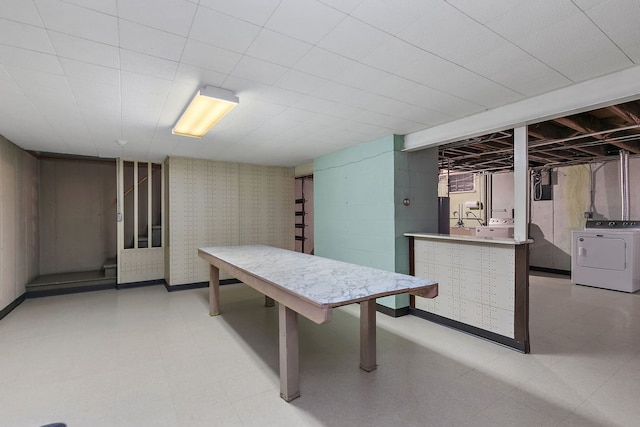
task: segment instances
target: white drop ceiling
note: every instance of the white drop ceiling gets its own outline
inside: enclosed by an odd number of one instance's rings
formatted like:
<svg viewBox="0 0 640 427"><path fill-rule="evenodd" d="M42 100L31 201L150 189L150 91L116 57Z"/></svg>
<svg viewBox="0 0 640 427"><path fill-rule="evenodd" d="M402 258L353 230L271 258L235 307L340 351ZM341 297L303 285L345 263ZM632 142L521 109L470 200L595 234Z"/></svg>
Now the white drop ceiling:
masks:
<svg viewBox="0 0 640 427"><path fill-rule="evenodd" d="M193 0L1 0L0 5L0 133L24 149L45 152L158 161L169 155L286 166L299 165L321 155L391 134L410 134L636 66L640 63L640 2L636 0L446 0ZM171 129L197 89L208 84L237 92L241 103L202 140L171 135ZM123 138L129 142L122 149L114 140Z"/></svg>

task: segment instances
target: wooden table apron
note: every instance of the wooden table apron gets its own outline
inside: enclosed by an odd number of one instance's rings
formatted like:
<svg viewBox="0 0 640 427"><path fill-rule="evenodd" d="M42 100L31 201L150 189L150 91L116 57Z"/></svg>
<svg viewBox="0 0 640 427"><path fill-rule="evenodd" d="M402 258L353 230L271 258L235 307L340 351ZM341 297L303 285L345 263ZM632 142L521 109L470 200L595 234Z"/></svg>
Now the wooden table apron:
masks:
<svg viewBox="0 0 640 427"><path fill-rule="evenodd" d="M209 303L211 316L219 315L219 269L265 295L265 306L273 306L276 300L279 304L279 345L280 395L285 401L289 402L300 396L299 385L299 356L297 315L300 314L318 324L329 322L332 317L332 308L360 302L360 368L368 372L376 370L376 298L405 292L394 292L346 301L335 304L320 304L250 272L242 269L203 250L198 248L199 256L210 263ZM428 286L412 289L410 294L431 298L437 297L437 283Z"/></svg>

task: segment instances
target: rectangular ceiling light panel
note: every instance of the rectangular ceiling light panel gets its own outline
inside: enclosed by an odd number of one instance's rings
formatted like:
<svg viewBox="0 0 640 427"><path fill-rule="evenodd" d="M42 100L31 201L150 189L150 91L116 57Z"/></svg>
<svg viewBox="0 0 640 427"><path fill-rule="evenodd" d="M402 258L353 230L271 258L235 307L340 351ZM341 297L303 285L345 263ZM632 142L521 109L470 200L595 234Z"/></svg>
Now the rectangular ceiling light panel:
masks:
<svg viewBox="0 0 640 427"><path fill-rule="evenodd" d="M198 138L201 138L232 109L239 103L238 97L231 91L206 85L204 89L199 90L172 130L172 134Z"/></svg>

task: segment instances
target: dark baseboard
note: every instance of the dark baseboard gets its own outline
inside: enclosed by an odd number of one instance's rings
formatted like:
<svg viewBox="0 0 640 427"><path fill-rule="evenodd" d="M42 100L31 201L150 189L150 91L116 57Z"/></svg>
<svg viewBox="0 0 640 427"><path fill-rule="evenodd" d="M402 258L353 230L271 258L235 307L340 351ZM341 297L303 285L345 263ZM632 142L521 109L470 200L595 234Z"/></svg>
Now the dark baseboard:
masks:
<svg viewBox="0 0 640 427"><path fill-rule="evenodd" d="M518 343L513 339L476 327L457 321L418 309L411 309L409 313L423 319L467 333L505 346L514 349L523 353L527 353L527 348L522 343Z"/></svg>
<svg viewBox="0 0 640 427"><path fill-rule="evenodd" d="M164 279L154 279L156 280L151 280L135 282L125 283L120 284L116 285L116 289L120 290L121 289L128 289L142 287L157 285L166 283Z"/></svg>
<svg viewBox="0 0 640 427"><path fill-rule="evenodd" d="M165 287L168 292L180 291L194 289L205 288L209 287L209 281L177 285L169 286L165 280L164 282ZM220 280L220 285L224 285L242 283L236 279L227 279L225 280Z"/></svg>
<svg viewBox="0 0 640 427"><path fill-rule="evenodd" d="M11 303L6 307L1 310L0 311L0 320L1 320L5 317L13 310L23 302L25 301L26 297L26 293L23 293Z"/></svg>
<svg viewBox="0 0 640 427"><path fill-rule="evenodd" d="M65 295L70 294L104 290L108 290L115 289L117 285L111 284L102 284L98 285L88 285L76 286L64 288L57 289L35 290L28 290L25 294L27 298L35 298L52 296Z"/></svg>
<svg viewBox="0 0 640 427"><path fill-rule="evenodd" d="M544 272L554 274L565 275L569 276L571 275L571 271L564 270L560 269L549 268L543 267L529 266L529 270L534 271Z"/></svg>
<svg viewBox="0 0 640 427"><path fill-rule="evenodd" d="M391 317L399 317L404 316L410 314L410 309L409 307L405 307L397 309L393 309L380 304L376 303L376 311Z"/></svg>

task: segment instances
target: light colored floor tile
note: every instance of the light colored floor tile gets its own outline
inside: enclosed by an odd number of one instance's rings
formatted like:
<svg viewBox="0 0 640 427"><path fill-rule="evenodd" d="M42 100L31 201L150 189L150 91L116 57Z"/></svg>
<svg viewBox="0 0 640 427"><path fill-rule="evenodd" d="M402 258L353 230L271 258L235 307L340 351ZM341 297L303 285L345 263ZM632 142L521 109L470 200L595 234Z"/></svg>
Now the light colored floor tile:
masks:
<svg viewBox="0 0 640 427"><path fill-rule="evenodd" d="M635 426L640 416L640 387L640 296L572 285L566 277L549 275L531 276L531 354L526 355L412 316L394 319L378 313L378 370L368 373L358 369L358 305L335 309L333 321L322 326L300 318L300 353L301 397L288 404L279 397L277 309L263 307L263 296L241 284L221 287L222 316L209 317L207 289L168 293L162 286L29 299L0 322L0 400L2 407L0 425L32 427L57 421L80 426L270 426L514 426Z"/></svg>

